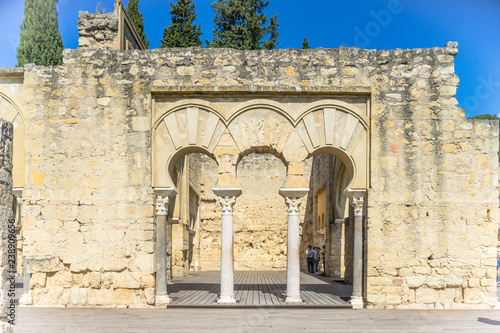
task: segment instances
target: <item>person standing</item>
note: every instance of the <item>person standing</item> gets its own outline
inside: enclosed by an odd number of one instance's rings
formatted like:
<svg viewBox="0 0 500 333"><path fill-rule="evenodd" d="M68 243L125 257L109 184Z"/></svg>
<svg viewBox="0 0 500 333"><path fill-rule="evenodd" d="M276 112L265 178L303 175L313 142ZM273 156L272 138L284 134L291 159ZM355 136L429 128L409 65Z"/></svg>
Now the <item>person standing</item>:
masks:
<svg viewBox="0 0 500 333"><path fill-rule="evenodd" d="M497 282L499 282L499 277L500 261L500 249L497 249Z"/></svg>
<svg viewBox="0 0 500 333"><path fill-rule="evenodd" d="M308 273L313 273L314 271L314 253L315 251L313 250L311 245L309 245L306 251L307 264L308 268Z"/></svg>
<svg viewBox="0 0 500 333"><path fill-rule="evenodd" d="M318 274L319 276L319 272L318 268L320 260L320 248L316 246L315 248L314 257L314 268L315 274Z"/></svg>
<svg viewBox="0 0 500 333"><path fill-rule="evenodd" d="M321 253L323 265L323 275L326 276L326 249L324 244L323 247L323 248Z"/></svg>

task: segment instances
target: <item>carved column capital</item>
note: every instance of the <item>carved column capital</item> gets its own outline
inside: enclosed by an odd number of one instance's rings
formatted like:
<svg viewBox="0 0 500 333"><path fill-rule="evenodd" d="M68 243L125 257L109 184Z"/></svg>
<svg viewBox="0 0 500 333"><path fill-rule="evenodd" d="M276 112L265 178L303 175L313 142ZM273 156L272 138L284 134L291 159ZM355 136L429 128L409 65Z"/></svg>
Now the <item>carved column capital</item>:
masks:
<svg viewBox="0 0 500 333"><path fill-rule="evenodd" d="M156 207L156 215L161 215L166 216L168 213L168 206L170 199L170 197L174 197L177 193L176 189L172 187L166 188L160 188L158 187L153 189L156 197L155 203Z"/></svg>
<svg viewBox="0 0 500 333"><path fill-rule="evenodd" d="M23 188L13 188L12 190L12 194L13 194L18 204L22 204L23 202L22 196L23 194Z"/></svg>
<svg viewBox="0 0 500 333"><path fill-rule="evenodd" d="M232 214L233 210L232 209L236 201L236 197L242 194L241 188L237 187L226 187L228 188L220 187L215 187L211 190L217 195L222 208L222 214Z"/></svg>
<svg viewBox="0 0 500 333"><path fill-rule="evenodd" d="M288 208L288 214L298 214L299 210L299 207L302 202L302 198L309 192L309 188L280 188L279 193L284 199L285 197L285 202Z"/></svg>
<svg viewBox="0 0 500 333"><path fill-rule="evenodd" d="M168 205L170 200L168 196L157 196L156 199L156 215L162 215L166 216L168 213Z"/></svg>
<svg viewBox="0 0 500 333"><path fill-rule="evenodd" d="M236 197L234 196L219 197L218 198L222 208L222 214L232 214L234 204L236 203Z"/></svg>
<svg viewBox="0 0 500 333"><path fill-rule="evenodd" d="M357 216L361 216L363 215L364 199L362 196L358 197L353 196L350 201L351 206L354 208L354 215Z"/></svg>
<svg viewBox="0 0 500 333"><path fill-rule="evenodd" d="M285 202L288 208L288 214L298 214L299 210L299 207L302 202L302 197L285 197Z"/></svg>

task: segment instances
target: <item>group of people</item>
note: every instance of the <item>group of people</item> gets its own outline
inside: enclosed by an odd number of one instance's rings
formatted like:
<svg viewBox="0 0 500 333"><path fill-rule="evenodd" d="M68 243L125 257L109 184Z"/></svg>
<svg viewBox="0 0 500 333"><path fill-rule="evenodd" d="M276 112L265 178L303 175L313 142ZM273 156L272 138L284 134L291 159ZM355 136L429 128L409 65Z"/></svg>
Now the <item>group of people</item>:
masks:
<svg viewBox="0 0 500 333"><path fill-rule="evenodd" d="M319 263L322 259L323 263L323 272L325 272L325 245L323 245L323 248L321 252L321 250L318 246L312 247L312 245L309 245L306 251L307 264L308 268L308 273L314 273L319 275Z"/></svg>

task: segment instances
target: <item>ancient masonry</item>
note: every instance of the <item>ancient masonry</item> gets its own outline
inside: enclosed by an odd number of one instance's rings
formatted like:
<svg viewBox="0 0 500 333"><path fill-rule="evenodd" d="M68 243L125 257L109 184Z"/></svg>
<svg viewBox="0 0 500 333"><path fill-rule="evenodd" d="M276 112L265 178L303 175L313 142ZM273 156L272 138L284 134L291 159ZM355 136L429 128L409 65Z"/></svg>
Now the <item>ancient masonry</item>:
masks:
<svg viewBox="0 0 500 333"><path fill-rule="evenodd" d="M490 309L496 306L496 254L498 223L498 125L496 121L466 120L455 98L458 80L453 67L458 43L451 42L441 48L381 51L352 48L300 50L290 49L251 51L196 48L183 49L125 50L134 47L132 34L119 30L127 19L115 14L104 16L80 13L80 48L64 51L63 65L52 67L27 65L22 69L0 70L0 116L14 124L14 192L21 215L20 250L25 262L27 291L22 303L33 306L161 307L168 303L168 280L193 270L222 269L221 300L231 301L233 269L288 269L287 297L291 301L300 301L298 271L306 268L303 252L308 244L327 247L326 273L353 283L353 307L397 309Z"/></svg>
<svg viewBox="0 0 500 333"><path fill-rule="evenodd" d="M9 252L8 242L9 236L9 232L8 228L11 227L12 216L12 173L13 169L12 158L13 132L13 128L12 124L0 118L0 283L2 287L0 294L0 331L5 333L9 332L13 332L13 326L8 322L12 320L15 322L15 310L11 308L16 305L13 304L14 298L9 290L15 282L8 278L14 270L9 267L9 262L13 262L15 258L15 247L13 253ZM13 259L9 254L14 255Z"/></svg>

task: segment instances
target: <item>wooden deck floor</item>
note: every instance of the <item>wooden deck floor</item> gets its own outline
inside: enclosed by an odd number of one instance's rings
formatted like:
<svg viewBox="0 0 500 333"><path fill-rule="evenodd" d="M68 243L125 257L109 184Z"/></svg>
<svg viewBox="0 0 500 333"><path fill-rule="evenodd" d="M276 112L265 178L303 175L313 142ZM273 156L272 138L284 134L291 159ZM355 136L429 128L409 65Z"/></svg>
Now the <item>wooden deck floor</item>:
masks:
<svg viewBox="0 0 500 333"><path fill-rule="evenodd" d="M304 303L285 303L286 279L286 272L282 271L235 271L235 294L236 304L218 304L217 300L220 289L220 271L210 271L208 272L192 272L190 277L174 278L173 283L168 286L169 295L173 299L168 308L183 307L300 307L351 308L350 304L342 299L351 295L352 286L334 282L331 278L318 276L305 273L301 273L301 296Z"/></svg>

